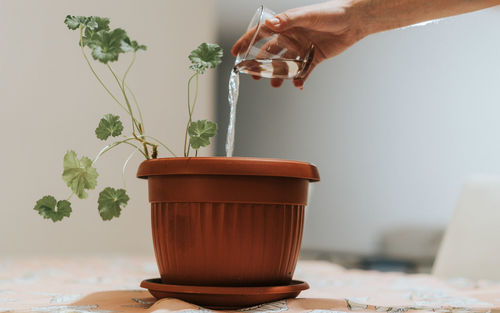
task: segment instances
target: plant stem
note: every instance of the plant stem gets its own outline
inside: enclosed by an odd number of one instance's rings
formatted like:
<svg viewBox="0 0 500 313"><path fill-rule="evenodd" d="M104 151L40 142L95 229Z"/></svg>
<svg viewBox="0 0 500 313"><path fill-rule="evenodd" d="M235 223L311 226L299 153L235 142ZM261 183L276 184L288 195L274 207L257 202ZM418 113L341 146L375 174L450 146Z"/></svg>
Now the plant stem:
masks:
<svg viewBox="0 0 500 313"><path fill-rule="evenodd" d="M121 81L108 63L105 64L106 66L112 74L122 93L126 106L122 104L108 88L93 68L91 63L85 52L83 41L83 33L86 27L80 27L80 45L82 54L86 62L94 76L105 90L122 109L130 116L132 124L132 133L133 137L129 137L121 141L115 142L103 148L97 155L92 164L94 164L104 153L123 143L127 144L133 147L143 155L146 159L150 159L148 145L152 147L154 153L156 153L158 145L150 142L146 140L147 137L151 138L165 148L175 157L175 153L159 140L153 137L144 135L144 122L140 106L133 92L125 82L129 72L135 63L136 57L136 52L134 52L132 59L125 71ZM131 107L125 88L129 91L134 101L140 120L140 122L135 118L134 113ZM136 140L142 143L143 150L136 145L128 142L132 140ZM188 99L188 108L190 119L191 121L192 114L191 107ZM188 96L189 98L189 83L196 74L190 78L188 85ZM187 128L186 131L185 143L187 140ZM136 128L138 132L139 138L136 134Z"/></svg>
<svg viewBox="0 0 500 313"><path fill-rule="evenodd" d="M128 74L128 73L135 62L136 56L136 52L134 52L131 62L127 68L123 76L122 81L122 86L126 85L125 84L125 80Z"/></svg>
<svg viewBox="0 0 500 313"><path fill-rule="evenodd" d="M133 151L126 160L122 168L122 179L124 187L125 190L126 188L126 183L125 174L126 168L128 164L128 163L135 154L138 151Z"/></svg>
<svg viewBox="0 0 500 313"><path fill-rule="evenodd" d="M130 87L125 83L125 86L130 94L131 94L138 112L139 113L139 117L141 122L142 131L144 132L145 130L143 118L142 112L136 97L134 93Z"/></svg>
<svg viewBox="0 0 500 313"><path fill-rule="evenodd" d="M192 115L194 112L194 111L198 96L198 81L199 75L196 75L195 86L195 93L193 102L192 106L190 110L189 122L187 127L188 127L192 120ZM188 151L187 153L189 157L190 149L190 145L188 145ZM196 155L194 156L197 156L198 149L196 151Z"/></svg>
<svg viewBox="0 0 500 313"><path fill-rule="evenodd" d="M120 82L117 75L115 73L111 67L107 62L106 65L110 71L113 75L117 83L121 90L126 103L130 113L130 116L132 121L133 133L135 137L135 129L139 130L139 135L141 135L142 137L143 132L142 128L137 121L134 116L131 108L130 103L126 94L124 87ZM146 159L150 159L149 152L146 142L136 137L136 139L142 142L143 142L144 154L146 158Z"/></svg>
<svg viewBox="0 0 500 313"><path fill-rule="evenodd" d="M74 193L73 191L67 199L66 197L66 201L72 200L71 199L74 194Z"/></svg>
<svg viewBox="0 0 500 313"><path fill-rule="evenodd" d="M187 86L187 92L188 104L187 102L188 110L188 114L189 116L188 121L186 127L185 135L184 150L184 156L187 157L189 156L189 152L190 148L188 144L188 129L192 120L192 116L193 112L191 108L190 93L190 86L192 79L198 76L198 75L197 71L189 78ZM196 87L196 90L195 101L197 97L197 89ZM194 104L193 107L194 109Z"/></svg>
<svg viewBox="0 0 500 313"><path fill-rule="evenodd" d="M135 148L140 152L142 153L140 154L144 154L142 155L146 157L145 158L149 160L150 159L148 154L146 154L137 146L129 142L124 142L124 143L129 145Z"/></svg>
<svg viewBox="0 0 500 313"><path fill-rule="evenodd" d="M104 147L97 155L94 159L92 163L93 166L99 159L103 154L109 151L115 147L123 143L129 144L130 145L134 147L147 159L149 159L143 151L137 146L128 142L131 140L136 140L136 138L134 137L129 137L125 139L124 140L118 141Z"/></svg>
<svg viewBox="0 0 500 313"><path fill-rule="evenodd" d="M152 136L146 135L142 136L146 138L150 138L152 139L162 146L167 150L168 150L169 153L173 155L171 156L177 157L177 155L167 146L162 142L154 137Z"/></svg>
<svg viewBox="0 0 500 313"><path fill-rule="evenodd" d="M107 68L110 70L122 92L124 98L130 113L130 115L132 122L133 132L134 138L135 136L135 129L137 128L138 132L142 137L143 132L142 128L137 121L134 116L127 96L123 85L119 81L118 77L109 64L110 63L106 63ZM144 154L146 158L146 159L150 159L149 155L149 151L146 142L136 137L136 139L142 142L143 142Z"/></svg>
<svg viewBox="0 0 500 313"><path fill-rule="evenodd" d="M94 159L92 163L93 166L99 159L102 155L113 148L117 146L123 142L134 139L132 136L121 141L115 142L106 146L102 149L99 152Z"/></svg>
<svg viewBox="0 0 500 313"><path fill-rule="evenodd" d="M146 158L146 159L150 159L149 152L149 150L148 150L146 142L143 142L143 146Z"/></svg>
<svg viewBox="0 0 500 313"><path fill-rule="evenodd" d="M127 96L123 86L122 85L118 77L109 64L110 63L106 63L106 67L109 69L116 81L124 97L132 122L133 129L133 133L135 133L135 128L139 128L137 124L138 123L134 116Z"/></svg>
<svg viewBox="0 0 500 313"><path fill-rule="evenodd" d="M194 111L197 100L198 96L198 81L199 75L196 75L195 88L195 93L193 102L191 110L191 115Z"/></svg>
<svg viewBox="0 0 500 313"><path fill-rule="evenodd" d="M125 83L126 78L130 70L135 63L137 53L135 51L134 53L131 62L127 68L123 76L121 85L122 89L127 88L129 92L130 92L132 96L138 112L139 114L140 121L141 127L139 130L141 134L144 130L144 123L140 106L133 92L132 91ZM126 97L126 95L124 92L124 96Z"/></svg>
<svg viewBox="0 0 500 313"><path fill-rule="evenodd" d="M80 28L80 45L82 54L91 71L101 85L120 107L128 113L130 114L120 101L116 98L106 86L101 79L97 74L91 64L85 52L83 44L83 32L84 28Z"/></svg>

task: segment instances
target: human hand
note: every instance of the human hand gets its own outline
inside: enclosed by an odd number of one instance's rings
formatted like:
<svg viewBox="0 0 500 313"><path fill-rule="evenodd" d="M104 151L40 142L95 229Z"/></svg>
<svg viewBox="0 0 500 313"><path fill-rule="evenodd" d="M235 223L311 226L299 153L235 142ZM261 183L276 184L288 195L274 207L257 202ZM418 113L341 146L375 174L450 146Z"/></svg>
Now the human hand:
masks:
<svg viewBox="0 0 500 313"><path fill-rule="evenodd" d="M288 10L265 21L266 31L278 33L275 43L277 45L291 45L292 49L307 49L304 44L310 41L315 47L315 53L310 67L302 77L293 81L295 86L301 88L314 67L323 61L339 54L364 37L370 34L411 25L425 21L461 14L500 5L500 0L476 0L472 1L454 0L435 0L429 1L407 0L389 1L367 0L333 0L331 1ZM240 51L244 51L250 32L243 35L234 45L231 52L236 56ZM271 78L271 86L278 87L282 85L284 79ZM288 69L277 69L283 71Z"/></svg>
<svg viewBox="0 0 500 313"><path fill-rule="evenodd" d="M278 43L295 46L293 49L306 49L310 46L304 47L298 47L296 45L313 44L315 48L314 56L310 66L307 71L300 78L296 78L292 81L296 87L302 89L305 81L316 66L323 61L339 54L365 36L361 24L355 13L353 1L347 0L335 0L323 3L292 9L279 14L272 18L265 21L264 28L264 32L274 32L279 34L276 40ZM231 51L233 55L237 55L240 51L244 51L248 45L249 39L253 35L253 31L249 31L240 38L234 45ZM272 87L280 87L284 80L280 78L273 78L270 80ZM251 76L255 79L260 79L260 76ZM307 41L299 40L303 38L307 39Z"/></svg>

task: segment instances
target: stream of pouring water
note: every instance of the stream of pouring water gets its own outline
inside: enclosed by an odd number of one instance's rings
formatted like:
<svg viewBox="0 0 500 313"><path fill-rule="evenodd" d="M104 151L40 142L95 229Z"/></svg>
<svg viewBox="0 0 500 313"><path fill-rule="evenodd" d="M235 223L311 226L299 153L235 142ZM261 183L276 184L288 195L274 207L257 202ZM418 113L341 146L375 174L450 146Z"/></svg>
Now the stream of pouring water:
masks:
<svg viewBox="0 0 500 313"><path fill-rule="evenodd" d="M306 60L276 58L274 59L257 59L243 60L237 59L235 65L230 74L229 85L228 101L230 105L230 115L226 143L226 157L232 157L234 148L235 130L236 114L239 89L239 77L240 73L269 78L276 78L289 79L297 76L306 66Z"/></svg>
<svg viewBox="0 0 500 313"><path fill-rule="evenodd" d="M239 72L236 68L231 71L229 82L229 88L228 99L230 106L230 116L229 120L227 136L226 141L226 157L232 157L234 148L235 129L236 111L239 89Z"/></svg>
<svg viewBox="0 0 500 313"><path fill-rule="evenodd" d="M260 59L242 60L237 59L235 65L230 74L229 85L228 101L230 105L230 115L226 143L226 157L232 157L234 148L235 130L236 114L239 89L239 77L240 73L269 78L281 78L285 79L295 77L304 66L304 61L284 59Z"/></svg>

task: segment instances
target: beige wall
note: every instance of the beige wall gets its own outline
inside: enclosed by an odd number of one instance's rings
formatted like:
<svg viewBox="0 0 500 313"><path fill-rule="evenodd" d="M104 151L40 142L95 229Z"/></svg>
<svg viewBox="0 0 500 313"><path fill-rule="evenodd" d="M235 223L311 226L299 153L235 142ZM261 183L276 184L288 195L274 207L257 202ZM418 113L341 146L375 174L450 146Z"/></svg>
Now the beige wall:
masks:
<svg viewBox="0 0 500 313"><path fill-rule="evenodd" d="M103 145L93 134L99 119L105 113L119 113L117 107L92 76L81 56L77 44L77 33L69 31L63 23L65 15L98 15L111 17L111 27L124 27L131 37L148 46L148 51L139 55L135 67L129 75L129 83L142 103L147 130L173 146L176 151L182 151L184 124L186 120L186 82L189 75L187 54L202 41L215 41L215 21L212 1L96 1L54 1L0 0L0 131L3 140L0 166L1 180L0 254L7 255L33 253L152 253L146 183L134 178L136 168L141 160L138 155L131 161L127 174L128 189L131 200L119 219L108 222L101 221L97 211L97 193L106 186L121 187L121 162L127 158L130 149L124 148L104 157L97 165L100 174L98 188L84 201L73 198L73 213L71 218L55 224L40 217L33 209L35 201L45 194L54 194L58 199L69 196L69 190L61 179L62 158L67 149L75 149L78 153L93 157ZM213 118L214 81L213 72L200 80L200 101L196 108L198 117ZM107 76L103 67L97 64L98 71ZM118 65L114 65L119 72L124 69ZM122 115L127 128L127 119Z"/></svg>

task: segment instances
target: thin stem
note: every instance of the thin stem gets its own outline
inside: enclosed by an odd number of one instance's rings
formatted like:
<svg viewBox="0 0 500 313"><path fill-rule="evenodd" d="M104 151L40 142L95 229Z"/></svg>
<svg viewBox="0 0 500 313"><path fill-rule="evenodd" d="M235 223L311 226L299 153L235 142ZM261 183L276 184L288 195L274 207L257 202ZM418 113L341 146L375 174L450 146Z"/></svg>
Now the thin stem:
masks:
<svg viewBox="0 0 500 313"><path fill-rule="evenodd" d="M74 194L74 192L72 192L69 197L66 198L66 201L72 200L71 199Z"/></svg>
<svg viewBox="0 0 500 313"><path fill-rule="evenodd" d="M133 151L126 160L123 166L122 171L122 179L124 187L125 190L126 188L126 183L125 174L126 168L128 164L128 163L135 154L138 151Z"/></svg>
<svg viewBox="0 0 500 313"><path fill-rule="evenodd" d="M188 127L192 120L192 115L194 112L194 111L198 96L198 81L199 75L196 75L195 86L195 93L193 102L192 106L190 110L190 113ZM188 145L188 151L187 153L189 157L190 151L190 145ZM196 155L194 156L197 156L198 150L196 150Z"/></svg>
<svg viewBox="0 0 500 313"><path fill-rule="evenodd" d="M128 141L132 140L136 140L137 139L133 137L129 137L125 139L124 140L118 141L106 146L97 154L92 163L93 166L99 159L103 154L109 151L115 147L123 143L125 143L131 145L137 149L147 160L148 158L142 150L137 146L130 143Z"/></svg>
<svg viewBox="0 0 500 313"><path fill-rule="evenodd" d="M139 117L140 119L143 132L145 131L144 123L143 118L142 112L136 97L134 93L130 87L125 83L125 87L126 87L128 91L131 95L133 99L138 112L139 113Z"/></svg>
<svg viewBox="0 0 500 313"><path fill-rule="evenodd" d="M121 103L111 92L106 86L101 79L97 74L91 64L85 52L83 44L83 32L84 28L80 28L80 45L82 54L91 71L101 85L105 90L114 100L120 107L128 113L129 113L125 107Z"/></svg>
<svg viewBox="0 0 500 313"><path fill-rule="evenodd" d="M196 149L195 152L195 157L199 156L198 155L198 149Z"/></svg>
<svg viewBox="0 0 500 313"><path fill-rule="evenodd" d="M192 120L192 114L190 96L190 85L193 78L198 76L198 73L196 72L189 78L187 86L187 92L188 104L187 102L188 112L189 118L186 127L185 135L184 148L184 155L186 158L189 154L188 135L188 129L190 124ZM195 100L197 96L196 94L195 98Z"/></svg>
<svg viewBox="0 0 500 313"><path fill-rule="evenodd" d="M158 157L158 146L156 145L152 147L152 152L151 156L154 160L155 159Z"/></svg>
<svg viewBox="0 0 500 313"><path fill-rule="evenodd" d="M150 159L148 155L143 152L145 151L143 151L137 146L127 141L128 142L124 142L124 143L129 145L135 148L140 152L141 152L141 155L142 153L144 157L149 160Z"/></svg>
<svg viewBox="0 0 500 313"><path fill-rule="evenodd" d="M94 159L92 163L93 166L99 159L103 154L125 141L132 140L136 138L130 137L125 139L124 140L115 142L106 146L102 149L99 152Z"/></svg>
<svg viewBox="0 0 500 313"><path fill-rule="evenodd" d="M106 63L106 67L109 69L116 81L123 95L132 121L133 131L135 134L135 128L139 128L137 124L137 121L134 116L129 102L125 92L124 88L120 82L119 78L118 77L109 64L110 63Z"/></svg>
<svg viewBox="0 0 500 313"><path fill-rule="evenodd" d="M198 75L199 74L195 73L189 78L188 83L188 95L187 93L188 99L188 113L191 117L192 114L191 107L191 100L190 88L191 82L194 77Z"/></svg>
<svg viewBox="0 0 500 313"><path fill-rule="evenodd" d="M126 85L125 84L125 80L128 74L128 73L133 65L134 65L136 57L136 52L134 52L131 62L127 68L123 76L122 81L122 86Z"/></svg>
<svg viewBox="0 0 500 313"><path fill-rule="evenodd" d="M98 160L99 160L102 155L116 146L120 144L117 142L114 143L106 146L104 148L100 150L94 159L92 163L93 166Z"/></svg>
<svg viewBox="0 0 500 313"><path fill-rule="evenodd" d="M149 152L149 150L148 150L146 142L143 142L143 146L145 153L146 159L150 159Z"/></svg>
<svg viewBox="0 0 500 313"><path fill-rule="evenodd" d="M130 70L135 63L137 53L135 51L134 53L131 62L127 68L123 76L121 85L122 89L127 88L128 90L131 94L133 98L136 107L139 114L141 126L143 126L139 130L141 134L144 130L144 124L142 114L139 103L138 102L133 92L132 91L125 83L126 78Z"/></svg>
<svg viewBox="0 0 500 313"><path fill-rule="evenodd" d="M195 93L193 102L191 110L191 115L194 111L197 100L198 96L198 79L199 75L196 75L195 88Z"/></svg>
<svg viewBox="0 0 500 313"><path fill-rule="evenodd" d="M146 135L143 136L146 138L150 138L157 142L159 144L167 150L169 150L167 151L173 155L171 156L177 157L177 155L167 146L159 140L152 136Z"/></svg>

